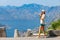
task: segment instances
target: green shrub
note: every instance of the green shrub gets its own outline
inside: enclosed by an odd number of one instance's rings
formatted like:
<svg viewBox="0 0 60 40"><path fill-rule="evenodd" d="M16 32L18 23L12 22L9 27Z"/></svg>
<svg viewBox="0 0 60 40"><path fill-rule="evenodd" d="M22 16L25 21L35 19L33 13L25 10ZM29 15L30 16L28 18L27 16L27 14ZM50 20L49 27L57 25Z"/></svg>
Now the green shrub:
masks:
<svg viewBox="0 0 60 40"><path fill-rule="evenodd" d="M60 28L60 20L58 20L53 22L49 25L52 25L47 29L50 30L59 30Z"/></svg>

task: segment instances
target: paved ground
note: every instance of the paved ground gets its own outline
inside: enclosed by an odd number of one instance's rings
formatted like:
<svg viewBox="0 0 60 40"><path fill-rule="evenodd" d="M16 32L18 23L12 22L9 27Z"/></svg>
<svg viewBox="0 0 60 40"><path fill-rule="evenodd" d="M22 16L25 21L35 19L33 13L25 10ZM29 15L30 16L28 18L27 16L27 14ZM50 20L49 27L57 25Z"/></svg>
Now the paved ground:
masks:
<svg viewBox="0 0 60 40"><path fill-rule="evenodd" d="M31 37L21 37L17 38L0 38L0 40L60 40L60 37L50 38L43 38Z"/></svg>

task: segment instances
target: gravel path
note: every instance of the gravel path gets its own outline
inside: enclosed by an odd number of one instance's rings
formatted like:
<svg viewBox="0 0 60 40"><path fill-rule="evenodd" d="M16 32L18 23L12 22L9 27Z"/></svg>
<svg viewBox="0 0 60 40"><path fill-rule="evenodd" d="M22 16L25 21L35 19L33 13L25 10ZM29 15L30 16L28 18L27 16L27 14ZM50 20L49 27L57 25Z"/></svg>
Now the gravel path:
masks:
<svg viewBox="0 0 60 40"><path fill-rule="evenodd" d="M60 37L50 38L43 38L31 37L21 37L17 38L0 38L0 40L60 40Z"/></svg>

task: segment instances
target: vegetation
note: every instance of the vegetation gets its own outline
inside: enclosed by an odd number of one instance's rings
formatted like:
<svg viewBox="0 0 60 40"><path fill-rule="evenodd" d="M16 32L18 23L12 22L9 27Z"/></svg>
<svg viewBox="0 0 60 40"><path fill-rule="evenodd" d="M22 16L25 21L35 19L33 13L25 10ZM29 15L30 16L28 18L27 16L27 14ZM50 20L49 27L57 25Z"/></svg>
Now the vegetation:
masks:
<svg viewBox="0 0 60 40"><path fill-rule="evenodd" d="M60 18L59 20L52 22L49 28L48 29L48 30L52 29L50 30L60 30Z"/></svg>

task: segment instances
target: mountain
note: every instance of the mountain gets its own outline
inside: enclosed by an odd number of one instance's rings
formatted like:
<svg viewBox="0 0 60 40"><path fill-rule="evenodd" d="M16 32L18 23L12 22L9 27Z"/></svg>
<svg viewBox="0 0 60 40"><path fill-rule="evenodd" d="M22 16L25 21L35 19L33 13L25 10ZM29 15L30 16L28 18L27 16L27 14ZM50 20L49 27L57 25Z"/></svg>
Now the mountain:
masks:
<svg viewBox="0 0 60 40"><path fill-rule="evenodd" d="M46 28L50 25L51 22L55 20L60 19L60 6L58 6L50 7L37 4L25 4L21 6L16 7L18 6L8 6L10 5L6 6L0 6L0 23L4 25L7 25L8 27L7 33L10 33L12 35L7 34L10 36L12 36L13 32L10 32L15 30L13 29L17 29L21 31L24 31L29 28L33 29L40 26L39 14L40 14L42 9L44 9L46 12L46 20L45 18L46 25L47 27Z"/></svg>

